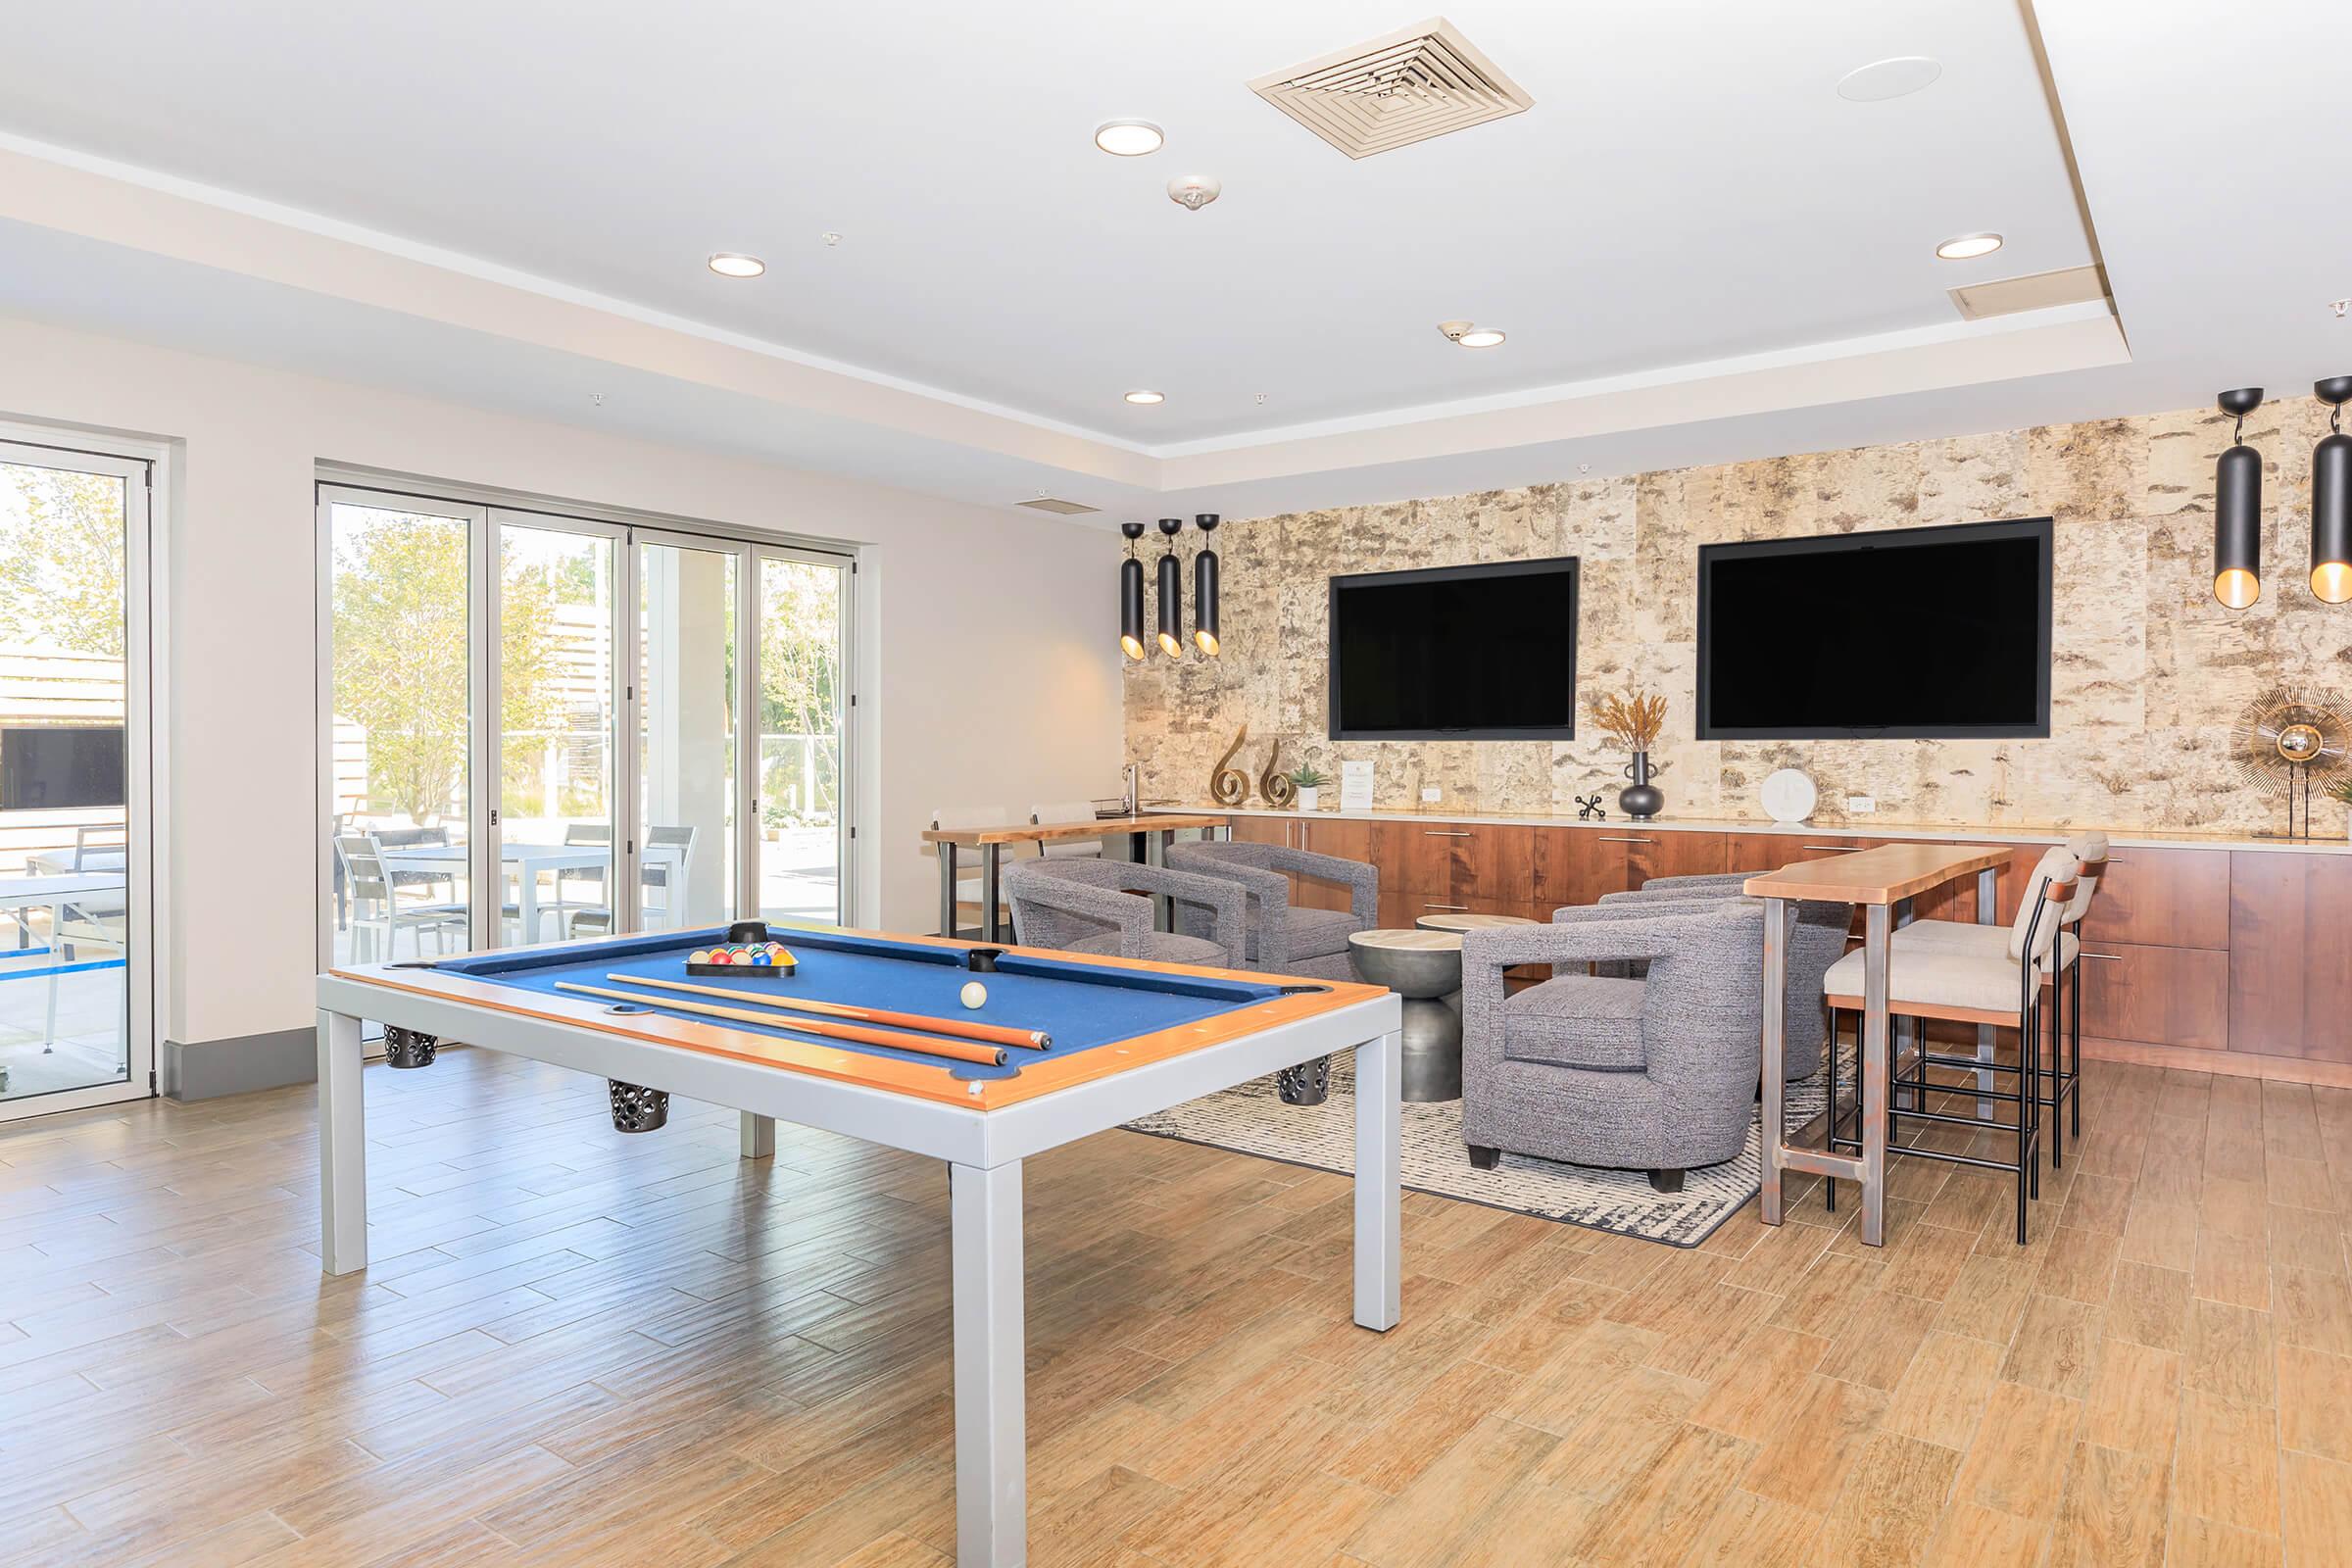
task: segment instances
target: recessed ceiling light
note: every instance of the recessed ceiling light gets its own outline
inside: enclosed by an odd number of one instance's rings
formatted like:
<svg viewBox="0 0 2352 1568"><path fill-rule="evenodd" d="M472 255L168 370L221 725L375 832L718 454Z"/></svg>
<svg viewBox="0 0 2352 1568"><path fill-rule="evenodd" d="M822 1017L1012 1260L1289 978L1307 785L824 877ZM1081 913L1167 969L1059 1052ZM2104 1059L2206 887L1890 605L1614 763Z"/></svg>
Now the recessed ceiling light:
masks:
<svg viewBox="0 0 2352 1568"><path fill-rule="evenodd" d="M1856 102L1880 102L1915 93L1934 83L1940 75L1940 63L1930 57L1909 56L1886 59L1860 67L1839 79L1837 90L1840 97Z"/></svg>
<svg viewBox="0 0 2352 1568"><path fill-rule="evenodd" d="M1946 240L1936 247L1936 254L1940 260L1967 260L1988 255L2000 249L2004 243L2002 234L1991 232L1984 232L1956 236Z"/></svg>
<svg viewBox="0 0 2352 1568"><path fill-rule="evenodd" d="M750 278L761 275L765 270L764 262L758 258L743 253L713 253L709 259L708 265L712 271L724 276L735 278Z"/></svg>
<svg viewBox="0 0 2352 1568"><path fill-rule="evenodd" d="M1114 156L1127 157L1143 156L1157 151L1164 143L1164 134L1157 124L1138 120L1108 121L1097 128L1094 139L1100 149Z"/></svg>
<svg viewBox="0 0 2352 1568"><path fill-rule="evenodd" d="M1145 389L1131 390L1124 394L1124 402L1136 405L1157 405L1164 401L1164 395L1157 391Z"/></svg>
<svg viewBox="0 0 2352 1568"><path fill-rule="evenodd" d="M1440 323L1439 329L1443 335L1459 346L1476 349L1497 346L1504 342L1506 336L1501 330L1489 327L1481 327L1467 320L1454 320Z"/></svg>

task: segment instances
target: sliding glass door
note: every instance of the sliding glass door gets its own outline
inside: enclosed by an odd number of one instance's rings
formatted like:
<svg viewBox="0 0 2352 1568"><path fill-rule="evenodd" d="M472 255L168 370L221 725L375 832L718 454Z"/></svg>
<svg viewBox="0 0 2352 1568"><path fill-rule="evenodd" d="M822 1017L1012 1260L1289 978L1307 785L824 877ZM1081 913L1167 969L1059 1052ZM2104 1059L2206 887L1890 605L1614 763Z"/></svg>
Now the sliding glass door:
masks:
<svg viewBox="0 0 2352 1568"><path fill-rule="evenodd" d="M146 579L149 465L141 461L37 445L0 443L0 1119L149 1094L153 1061L150 973Z"/></svg>
<svg viewBox="0 0 2352 1568"><path fill-rule="evenodd" d="M617 759L613 743L619 720L618 530L588 523L524 517L493 509L500 562L495 657L497 661L500 880L499 946L522 945L615 930L614 880Z"/></svg>
<svg viewBox="0 0 2352 1568"><path fill-rule="evenodd" d="M329 963L369 962L624 932L720 924L749 913L834 923L846 918L848 558L612 520L324 484L320 488L325 654L322 956Z"/></svg>
<svg viewBox="0 0 2352 1568"><path fill-rule="evenodd" d="M848 562L825 554L764 549L759 555L757 710L760 738L756 806L758 819L758 906L762 918L829 923L845 921L843 887L849 845L847 802L848 659L852 573Z"/></svg>
<svg viewBox="0 0 2352 1568"><path fill-rule="evenodd" d="M469 657L474 619L475 536L480 510L360 495L323 505L327 552L328 861L327 958L333 963L375 963L469 949L473 881L471 814L475 695Z"/></svg>
<svg viewBox="0 0 2352 1568"><path fill-rule="evenodd" d="M666 930L726 923L738 915L739 846L737 657L743 550L736 546L662 537L638 544L640 615L637 698L639 740L637 930Z"/></svg>

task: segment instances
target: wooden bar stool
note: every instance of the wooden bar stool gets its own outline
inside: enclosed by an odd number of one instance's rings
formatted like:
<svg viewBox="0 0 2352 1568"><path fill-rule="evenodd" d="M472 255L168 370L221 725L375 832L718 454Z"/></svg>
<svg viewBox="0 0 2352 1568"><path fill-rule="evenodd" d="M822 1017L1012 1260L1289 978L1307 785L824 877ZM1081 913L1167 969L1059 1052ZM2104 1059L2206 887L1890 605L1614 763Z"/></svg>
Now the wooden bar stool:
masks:
<svg viewBox="0 0 2352 1568"><path fill-rule="evenodd" d="M2040 1109L2047 1102L2042 1094L2040 1032L2044 998L2050 999L2052 1036L2058 1032L2055 992L2048 982L2061 926L2079 888L2082 861L2070 851L2058 846L2038 863L2001 952L1992 954L1897 947L1888 953L1886 1009L1891 1016L2015 1029L2020 1040L2016 1064L1993 1070L2013 1076L2016 1088L2006 1092L1981 1082L1969 1086L1936 1084L1928 1077L1931 1067L1983 1073L1983 1058L1936 1052L1922 1030L1917 1051L1895 1067L1887 1112L1889 1152L2016 1173L2017 1241L2026 1242L2028 1200L2038 1196ZM1863 954L1854 952L1838 961L1824 979L1831 1015L1832 1063L1828 1149L1861 1148L1860 1127L1850 1139L1841 1130L1847 1118L1838 1105L1839 1071L1836 1050L1838 1014L1864 1005ZM1900 1118L2015 1135L2015 1161L1959 1152L1893 1144ZM1991 1116L1930 1108L1930 1097L1948 1096L2000 1102L2015 1106L2013 1124ZM1835 1179L1825 1181L1827 1202L1835 1208ZM1911 1094L1910 1108L1898 1106L1904 1090Z"/></svg>

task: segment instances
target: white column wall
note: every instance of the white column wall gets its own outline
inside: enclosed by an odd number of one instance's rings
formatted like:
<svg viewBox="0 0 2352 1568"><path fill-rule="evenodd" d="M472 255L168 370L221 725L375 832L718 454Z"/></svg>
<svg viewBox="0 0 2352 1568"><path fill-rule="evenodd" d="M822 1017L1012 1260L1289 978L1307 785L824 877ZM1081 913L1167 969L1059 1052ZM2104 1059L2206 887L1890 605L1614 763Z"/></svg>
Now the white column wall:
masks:
<svg viewBox="0 0 2352 1568"><path fill-rule="evenodd" d="M172 815L164 912L165 1038L190 1044L307 1027L312 1021L318 878L315 468L324 462L859 543L859 911L867 923L922 931L934 922L933 863L915 842L928 810L947 800L1031 801L1115 793L1122 757L1117 652L1108 627L1119 540L1108 532L757 463L0 317L0 417L159 438L177 444L178 494L158 499L170 545L166 809Z"/></svg>

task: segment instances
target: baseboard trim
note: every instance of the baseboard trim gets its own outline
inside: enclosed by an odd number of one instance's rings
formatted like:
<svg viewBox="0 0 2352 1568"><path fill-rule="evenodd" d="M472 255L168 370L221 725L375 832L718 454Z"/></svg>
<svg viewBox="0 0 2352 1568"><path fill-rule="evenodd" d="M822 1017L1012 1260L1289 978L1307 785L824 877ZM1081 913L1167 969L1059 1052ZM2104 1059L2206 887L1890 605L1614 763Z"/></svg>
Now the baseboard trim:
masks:
<svg viewBox="0 0 2352 1568"><path fill-rule="evenodd" d="M2165 1068L2336 1088L2352 1088L2352 1063L2237 1052L2109 1040L2085 1036L2081 1045L2084 1057Z"/></svg>
<svg viewBox="0 0 2352 1568"><path fill-rule="evenodd" d="M203 1042L164 1042L159 1062L159 1089L166 1098L181 1102L193 1102L317 1081L317 1036L314 1028L298 1028Z"/></svg>

